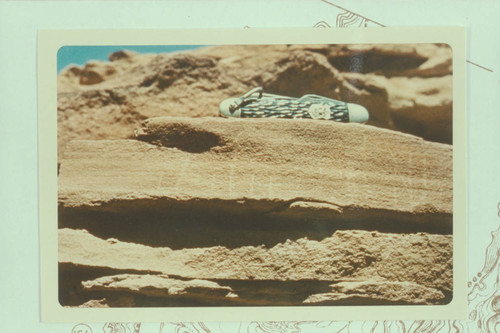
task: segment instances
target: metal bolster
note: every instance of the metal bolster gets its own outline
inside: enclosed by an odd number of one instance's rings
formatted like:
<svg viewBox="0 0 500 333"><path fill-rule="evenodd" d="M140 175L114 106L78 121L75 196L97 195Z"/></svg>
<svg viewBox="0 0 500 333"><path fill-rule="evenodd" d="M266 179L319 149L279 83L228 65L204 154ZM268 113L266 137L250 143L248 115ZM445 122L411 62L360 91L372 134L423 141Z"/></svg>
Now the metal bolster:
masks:
<svg viewBox="0 0 500 333"><path fill-rule="evenodd" d="M262 97L263 93L263 88L261 87L256 87L243 95L234 101L229 107L229 111L233 112L235 110L240 107L243 103L250 100L252 95L256 94L257 93L259 94L257 98L254 99L258 99Z"/></svg>

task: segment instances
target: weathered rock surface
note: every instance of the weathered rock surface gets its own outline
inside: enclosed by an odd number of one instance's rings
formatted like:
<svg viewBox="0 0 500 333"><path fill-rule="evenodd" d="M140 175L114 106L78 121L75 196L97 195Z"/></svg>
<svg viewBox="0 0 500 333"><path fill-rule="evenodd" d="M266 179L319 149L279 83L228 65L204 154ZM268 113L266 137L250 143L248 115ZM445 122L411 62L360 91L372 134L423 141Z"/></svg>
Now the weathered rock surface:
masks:
<svg viewBox="0 0 500 333"><path fill-rule="evenodd" d="M137 140L74 141L69 144L61 164L59 179L59 225L60 229L59 260L61 264L140 272L153 271L189 279L221 281L240 297L210 299L200 296L195 298L195 304L278 305L302 304L307 298L309 304L346 304L355 300L360 304L444 304L452 291L452 236L414 232L421 231L450 234L452 225L452 151L450 145L428 142L410 135L359 124L343 124L321 121L281 120L251 120L212 118L179 118L165 117L147 120L137 132ZM151 300L150 290L158 291L158 281L144 281L140 297L124 293L90 293L88 299L106 298L111 306L182 306L188 304L181 300ZM353 279L371 286L362 298L345 289L330 291L324 283L313 289L310 281L332 284ZM269 287L264 284L252 289L252 281L296 281L295 292L286 291L289 286ZM374 278L393 282L411 282L400 294L390 292L396 285L370 285ZM100 282L118 274L101 273L95 281ZM81 305L82 297L63 296ZM235 281L245 282L236 289ZM77 287L65 288L80 293Z"/></svg>
<svg viewBox="0 0 500 333"><path fill-rule="evenodd" d="M368 126L320 121L280 120L239 120L216 118L193 119L164 117L148 120L139 132L139 140L73 141L67 148L59 175L59 199L61 216L80 210L107 212L126 215L142 209L144 214L158 211L167 215L174 207L192 214L194 206L203 215L238 214L248 216L254 214L266 217L285 217L289 219L332 220L363 220L380 215L390 224L430 224L437 230L451 230L452 196L452 148L447 145L427 142L417 137Z"/></svg>
<svg viewBox="0 0 500 333"><path fill-rule="evenodd" d="M377 276L393 281L411 281L422 285L447 291L451 290L452 245L450 236L425 234L390 234L362 231L339 231L321 241L302 239L278 244L271 248L247 246L234 249L223 247L199 248L176 250L168 248L158 248L137 244L101 239L81 230L59 229L59 259L61 263L70 263L80 265L106 267L117 269L154 270L165 274L199 279L270 280L310 280L339 281L347 277L371 280Z"/></svg>
<svg viewBox="0 0 500 333"><path fill-rule="evenodd" d="M110 307L106 299L104 297L103 299L95 300L90 300L80 305L79 305L75 307L82 308L108 308Z"/></svg>
<svg viewBox="0 0 500 333"><path fill-rule="evenodd" d="M451 129L451 49L445 45L298 45L250 46L207 47L187 52L157 55L142 55L127 51L112 53L109 62L91 62L83 67L69 67L58 76L59 226L59 301L64 306L96 307L199 306L394 304L447 304L452 298L453 246L452 241L453 195ZM225 119L217 117L220 101L240 94L261 85L267 92L297 97L312 93L363 105L371 111L368 125L308 120L258 119Z"/></svg>
<svg viewBox="0 0 500 333"><path fill-rule="evenodd" d="M222 280L229 288L211 284L203 287L222 292L225 296L234 294L243 297L235 287L231 287L231 281L324 281L337 282L346 280L351 282L332 289L338 294L343 293L345 297L336 297L340 301L352 296L353 280L359 282L368 291L365 295L368 303L372 301L385 301L414 303L443 301L443 292L449 294L452 289L452 237L447 235L415 234L391 234L362 231L339 231L321 241L302 239L278 244L272 248L247 246L234 249L223 247L199 248L175 250L122 242L111 239L106 240L98 238L83 230L61 229L59 233L59 262L90 267L107 267L118 270L155 271L187 279ZM130 291L140 292L142 287L147 289L146 295L157 295L170 287L170 281L154 278L125 280L126 287L121 286L121 279L131 275L119 275L112 278L107 277L91 282L84 282L84 287L104 285L108 288L126 288ZM313 297L307 302L315 303L320 297L309 294L299 301L303 301L309 296ZM383 290L382 296L372 297L378 290ZM273 302L267 296L258 302ZM181 287L190 286L187 282L180 283ZM391 283L378 283L381 279ZM422 296L417 297L420 289ZM399 284L394 282L411 282ZM337 300L330 296L331 301Z"/></svg>
<svg viewBox="0 0 500 333"><path fill-rule="evenodd" d="M370 110L371 125L392 128L404 132L415 134L432 141L451 143L452 133L452 96L451 75L431 78L411 77L387 77L371 74L345 73L344 78L354 89L347 85L341 88L360 104Z"/></svg>
<svg viewBox="0 0 500 333"><path fill-rule="evenodd" d="M302 95L312 93L359 104L365 105L370 113L370 124L410 133L435 141L451 143L451 49L445 45L393 45L377 46L373 45L291 46L220 46L170 54L151 55L120 51L110 55L110 62L93 61L82 67L73 66L62 71L58 78L58 146L61 154L68 141L75 139L115 139L129 137L139 122L147 118L162 116L218 116L218 103L227 98L242 94L259 85L269 92L298 97ZM404 103L398 103L400 78L415 78L405 87ZM415 112L417 125L409 126L406 118L412 119Z"/></svg>
<svg viewBox="0 0 500 333"><path fill-rule="evenodd" d="M426 305L439 304L445 297L441 291L410 282L377 281L371 282L346 281L331 285L332 291L328 293L311 295L303 303L324 304L337 304L341 301L357 304L363 300L366 302L372 301L378 304L385 302L388 304L395 303L418 304Z"/></svg>
<svg viewBox="0 0 500 333"><path fill-rule="evenodd" d="M162 296L183 295L191 293L198 297L213 294L219 294L223 297L232 297L231 288L218 285L217 283L196 279L187 281L170 278L165 275L156 275L122 274L117 275L101 277L97 279L81 282L84 288L90 290L106 290L123 291L151 296Z"/></svg>
<svg viewBox="0 0 500 333"><path fill-rule="evenodd" d="M333 45L327 48L317 45L305 46L299 45L290 47L293 49L303 49L324 54L332 65L340 71L345 72L368 73L373 73L389 77L395 76L418 77L436 77L449 75L452 71L452 50L449 46L440 44L401 44L397 45L391 44L359 44L357 45Z"/></svg>
<svg viewBox="0 0 500 333"><path fill-rule="evenodd" d="M237 298L230 287L221 286L215 282L197 279L191 280L182 280L171 278L166 275L136 274L121 274L117 275L100 277L94 280L84 281L82 283L83 288L88 291L100 291L121 296L127 295L133 300L133 294L138 294L142 296L157 297L178 297L192 298L200 301L214 302L222 300L225 298ZM136 307L136 302L133 301L131 305ZM91 307L95 307L94 304L87 304Z"/></svg>

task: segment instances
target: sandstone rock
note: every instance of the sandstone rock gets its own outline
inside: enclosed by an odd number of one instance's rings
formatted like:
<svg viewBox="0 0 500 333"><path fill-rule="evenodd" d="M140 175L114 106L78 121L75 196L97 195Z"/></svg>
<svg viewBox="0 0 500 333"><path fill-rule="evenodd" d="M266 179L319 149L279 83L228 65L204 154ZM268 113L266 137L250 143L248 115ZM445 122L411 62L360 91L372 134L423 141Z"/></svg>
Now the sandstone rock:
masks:
<svg viewBox="0 0 500 333"><path fill-rule="evenodd" d="M221 286L215 282L196 279L192 280L181 280L170 278L165 275L153 275L147 274L143 275L135 274L120 274L118 275L101 277L97 279L89 281L83 281L82 284L85 289L89 291L109 291L121 293L128 293L159 297L170 297L174 296L193 297L200 299L207 299L234 298L239 297L233 293L231 287Z"/></svg>
<svg viewBox="0 0 500 333"><path fill-rule="evenodd" d="M313 93L318 95L327 96L333 96L334 91L341 85L341 78L338 71L333 67L323 55L316 53L296 50L291 52L288 56L278 59L272 67L269 71L263 75L263 88L267 91L277 94L295 97L300 97L304 95Z"/></svg>
<svg viewBox="0 0 500 333"><path fill-rule="evenodd" d="M193 51L148 56L121 50L110 55L110 62L91 62L83 67L70 66L58 76L59 226L59 295L62 306L108 307L163 306L372 304L446 304L452 298L452 193L452 146L423 140L451 143L451 52L446 45L294 45L204 47ZM335 123L326 121L267 119L218 119L218 105L223 99L241 94L258 85L268 92L297 97L311 93L364 105L371 111L368 125Z"/></svg>
<svg viewBox="0 0 500 333"><path fill-rule="evenodd" d="M131 269L141 271L152 270L189 279L254 280L297 281L302 280L335 281L352 280L369 282L378 277L393 282L410 282L447 292L452 291L452 237L447 235L415 234L393 234L363 231L339 231L320 242L304 239L278 244L271 248L263 246L248 246L232 249L220 246L215 247L174 250L167 247L152 247L138 244L100 239L83 230L59 229L59 262L95 267L109 267L115 269Z"/></svg>
<svg viewBox="0 0 500 333"><path fill-rule="evenodd" d="M101 82L105 80L105 78L110 76L116 73L115 67L109 64L98 61L93 61L86 64L81 72L79 72L80 79L79 82L82 85L93 85Z"/></svg>
<svg viewBox="0 0 500 333"><path fill-rule="evenodd" d="M98 300L90 300L76 307L81 308L108 308L110 307L105 298Z"/></svg>
<svg viewBox="0 0 500 333"><path fill-rule="evenodd" d="M130 61L132 58L137 56L138 54L137 52L126 50L122 50L120 51L114 52L109 55L109 61L113 62L117 61L124 60Z"/></svg>
<svg viewBox="0 0 500 333"><path fill-rule="evenodd" d="M258 215L262 218L273 217L306 220L327 220L347 223L371 220L377 227L389 226L403 231L405 227L446 232L451 231L452 211L452 148L447 145L427 142L417 137L359 124L341 124L323 121L279 120L247 120L214 118L194 119L165 117L147 120L138 134L138 140L73 141L67 148L60 168L59 185L60 223L72 219L64 215L83 210L126 215L158 213L168 217L175 211L198 215L202 219L236 215L246 217Z"/></svg>
<svg viewBox="0 0 500 333"><path fill-rule="evenodd" d="M309 46L305 49L325 54L332 66L343 72L364 73L372 73L389 77L395 76L418 77L436 77L450 75L452 72L452 50L448 45L440 44L369 44L354 44L350 45L332 45L331 47L317 46ZM294 46L294 48L299 48L303 50L304 46Z"/></svg>
<svg viewBox="0 0 500 333"><path fill-rule="evenodd" d="M296 97L312 93L360 104L367 104L374 125L411 133L435 141L450 143L451 106L449 102L443 103L443 99L451 100L450 51L446 46L432 45L382 46L256 46L244 46L219 46L169 54L134 54L124 51L110 55L111 62L94 61L81 68L73 66L62 71L58 77L58 145L62 153L67 142L73 139L116 139L129 137L138 123L147 118L162 116L218 116L218 103L227 98L239 95L261 84L269 93L279 93ZM404 101L400 114L397 100L399 96L392 87L396 87L405 77L420 77L415 91L410 91L415 84L405 85L411 100L427 100L422 103L416 102L410 109ZM359 66L342 66L346 59L360 59L364 59L363 68L369 68L368 74L359 74ZM95 96L109 95L126 96L118 102L113 100L96 105ZM386 83L390 85L388 95L392 101L385 100ZM385 76L397 76L401 81L385 80ZM357 77L343 76L353 70ZM377 84L362 83L374 79ZM427 120L421 125L423 112ZM414 112L416 125L411 125ZM439 77L439 83L429 79ZM433 106L439 106L439 110L435 112ZM362 84L353 86L354 81ZM403 101L410 99L403 96Z"/></svg>
<svg viewBox="0 0 500 333"><path fill-rule="evenodd" d="M342 301L346 303L358 304L362 298L379 304L385 302L388 304L414 304L427 305L440 304L446 296L440 291L410 282L373 281L375 282L365 281L361 282L355 281L346 281L330 285L333 291L329 293L311 295L303 302L306 304L337 304Z"/></svg>
<svg viewBox="0 0 500 333"><path fill-rule="evenodd" d="M343 100L354 100L370 110L371 124L398 130L420 136L427 140L450 143L452 142L452 98L451 76L444 76L433 78L414 78L398 77L388 78L371 74L347 73L343 75L345 80L341 93Z"/></svg>

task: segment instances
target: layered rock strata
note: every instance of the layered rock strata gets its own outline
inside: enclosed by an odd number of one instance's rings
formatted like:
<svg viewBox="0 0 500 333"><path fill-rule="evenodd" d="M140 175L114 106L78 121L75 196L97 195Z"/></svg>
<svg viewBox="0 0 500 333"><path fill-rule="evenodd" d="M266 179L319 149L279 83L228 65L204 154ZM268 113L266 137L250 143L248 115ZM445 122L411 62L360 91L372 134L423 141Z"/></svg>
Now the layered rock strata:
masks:
<svg viewBox="0 0 500 333"><path fill-rule="evenodd" d="M452 73L452 48L443 44L364 45L225 45L168 54L139 54L125 50L110 54L108 62L92 61L83 66L69 66L58 75L59 301L65 307L107 307L355 305L444 305L452 299L453 228ZM296 97L311 93L366 106L371 116L367 124L339 124L326 121L267 119L217 119L219 103L226 98L238 96L260 85L266 92Z"/></svg>
<svg viewBox="0 0 500 333"><path fill-rule="evenodd" d="M277 305L388 304L443 304L450 300L452 288L452 150L450 145L429 142L411 135L359 124L342 124L324 121L282 120L248 120L213 118L182 118L165 117L146 120L136 132L136 139L116 140L73 141L66 147L59 174L59 255L63 304L74 306L104 299L111 306ZM88 276L75 274L79 270L94 272ZM181 292L170 292L171 285L175 285Z"/></svg>

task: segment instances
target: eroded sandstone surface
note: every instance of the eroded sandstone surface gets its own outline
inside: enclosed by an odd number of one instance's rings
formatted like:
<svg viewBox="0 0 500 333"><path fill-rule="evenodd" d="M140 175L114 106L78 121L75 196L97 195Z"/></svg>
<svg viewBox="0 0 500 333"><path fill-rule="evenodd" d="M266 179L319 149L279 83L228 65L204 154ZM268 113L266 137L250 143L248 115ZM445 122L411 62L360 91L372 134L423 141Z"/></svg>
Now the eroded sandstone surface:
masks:
<svg viewBox="0 0 500 333"><path fill-rule="evenodd" d="M170 54L147 55L124 51L110 54L110 62L92 61L82 67L71 66L62 71L58 77L58 142L60 157L67 142L73 139L113 139L129 137L139 122L147 118L163 116L185 116L190 117L217 116L219 103L226 98L238 96L257 86L263 86L266 92L296 97L308 94L316 94L363 105L370 111L370 124L413 134L433 141L452 143L451 122L452 110L451 49L445 45L362 45L320 46L316 45L225 46L207 47L195 50Z"/></svg>
<svg viewBox="0 0 500 333"><path fill-rule="evenodd" d="M111 54L109 62L90 62L82 67L70 66L58 75L59 227L59 299L63 306L100 307L394 304L445 304L452 299L453 225L451 50L445 45L290 45L266 46L218 46L171 54L147 55L124 51ZM363 105L371 112L368 124L350 124L316 120L261 119L227 119L218 117L218 104L224 99L242 94L259 85L268 92L298 97L312 93Z"/></svg>
<svg viewBox="0 0 500 333"><path fill-rule="evenodd" d="M450 235L432 235L424 233L410 234L394 234L356 230L339 231L320 241L303 238L294 241L288 240L270 247L261 246L242 246L232 249L222 246L173 250L167 247L154 247L111 239L105 240L94 236L84 230L61 229L59 233L59 263L95 268L106 267L118 270L133 270L144 274L105 276L95 280L81 282L85 290L112 290L157 297L163 295L168 301L170 295L203 299L211 292L213 304L253 304L247 289L261 281L261 288L270 288L265 284L282 284L281 288L286 288L286 283L293 281L306 286L318 282L317 287L309 286L310 297L303 297L304 290L287 290L294 305L319 303L315 290L332 282L337 292L337 300L347 299L356 291L356 296L373 302L382 301L390 303L437 304L445 299L444 293L449 296L452 290L452 241ZM257 301L261 304L273 304L273 300L281 298L279 289ZM166 278L163 274L182 277L188 281L179 281ZM213 282L194 280L190 279L200 279L212 281L223 281L230 287L225 287ZM204 292L201 297L192 289ZM328 301L336 300L331 293ZM421 298L413 295L422 291ZM190 237L187 233L177 237ZM151 275L150 271L156 271L157 275ZM218 300L213 296L218 292ZM370 291L364 293L363 288Z"/></svg>

